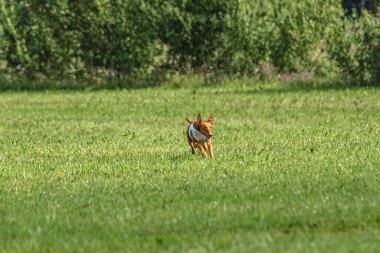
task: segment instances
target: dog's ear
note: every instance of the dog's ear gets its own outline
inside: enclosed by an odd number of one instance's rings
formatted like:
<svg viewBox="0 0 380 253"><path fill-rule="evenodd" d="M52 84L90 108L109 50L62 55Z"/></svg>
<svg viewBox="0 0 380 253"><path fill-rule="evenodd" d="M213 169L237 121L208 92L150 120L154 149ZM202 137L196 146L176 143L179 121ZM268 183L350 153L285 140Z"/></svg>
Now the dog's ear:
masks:
<svg viewBox="0 0 380 253"><path fill-rule="evenodd" d="M209 123L213 124L213 113L210 113L208 121Z"/></svg>
<svg viewBox="0 0 380 253"><path fill-rule="evenodd" d="M199 113L197 116L197 120L200 124L201 122L201 115Z"/></svg>

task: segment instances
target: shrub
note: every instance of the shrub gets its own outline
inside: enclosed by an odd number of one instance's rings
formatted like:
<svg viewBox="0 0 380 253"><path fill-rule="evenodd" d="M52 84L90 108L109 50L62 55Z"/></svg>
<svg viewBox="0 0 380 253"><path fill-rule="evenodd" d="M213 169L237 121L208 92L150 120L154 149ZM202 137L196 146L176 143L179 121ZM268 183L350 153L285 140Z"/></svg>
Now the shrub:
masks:
<svg viewBox="0 0 380 253"><path fill-rule="evenodd" d="M328 52L330 59L336 63L343 74L361 82L374 82L378 81L379 64L378 57L379 53L380 37L379 27L380 23L379 20L365 12L360 19L344 19L334 25L334 29L330 31L328 39Z"/></svg>
<svg viewBox="0 0 380 253"><path fill-rule="evenodd" d="M4 32L4 28L3 23L0 23L0 77L1 79L1 74L6 70L7 66L5 58L6 58L6 53L8 45L8 41L5 39Z"/></svg>
<svg viewBox="0 0 380 253"><path fill-rule="evenodd" d="M5 1L1 0L1 14L4 27L4 37L9 44L5 53L8 66L12 69L19 69L19 74L25 74L31 78L37 78L39 74L49 78L60 78L79 79L106 72L110 76L115 75L119 77L135 75L142 77L152 72L152 66L157 55L161 53L161 48L156 36L157 30L150 18L149 7L142 1L114 1L110 2L93 0L85 1L54 0L46 1L11 0Z"/></svg>
<svg viewBox="0 0 380 253"><path fill-rule="evenodd" d="M160 28L160 39L168 48L168 63L171 67L178 68L181 72L190 69L211 71L223 67L227 60L223 54L227 43L225 35L230 25L228 18L235 10L237 1L235 0L224 1L218 0L205 1L187 0L170 0L165 2L161 5L160 12L161 17Z"/></svg>
<svg viewBox="0 0 380 253"><path fill-rule="evenodd" d="M122 82L154 80L155 77L166 78L167 73L179 72L185 74L201 72L210 76L257 76L261 74L272 77L274 73L303 73L319 75L342 74L366 82L379 80L379 19L364 12L360 18L344 18L344 12L340 0L288 1L213 0L207 1L185 0L115 0L111 1L97 0L80 1L58 0L0 0L0 73L15 78L26 78L36 80L49 80L54 79L98 82L113 80L117 83Z"/></svg>

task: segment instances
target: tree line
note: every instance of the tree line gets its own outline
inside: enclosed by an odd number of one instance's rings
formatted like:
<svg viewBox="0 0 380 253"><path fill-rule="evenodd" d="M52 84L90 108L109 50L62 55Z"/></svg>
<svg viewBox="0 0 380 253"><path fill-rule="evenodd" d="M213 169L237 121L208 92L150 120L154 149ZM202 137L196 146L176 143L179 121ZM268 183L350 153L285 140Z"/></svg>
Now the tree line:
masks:
<svg viewBox="0 0 380 253"><path fill-rule="evenodd" d="M369 14L364 9L358 13L350 8L350 14L346 15L341 1L331 0L286 1L280 0L263 1L255 0L210 0L206 1L190 0L93 0L81 1L59 0L0 0L0 81L23 79L31 80L88 80L93 81L106 80L162 80L176 74L200 73L210 76L227 76L231 77L254 76L262 76L264 68L270 68L276 73L311 73L317 76L338 75L356 79L365 82L380 82L380 39L379 18L376 13Z"/></svg>

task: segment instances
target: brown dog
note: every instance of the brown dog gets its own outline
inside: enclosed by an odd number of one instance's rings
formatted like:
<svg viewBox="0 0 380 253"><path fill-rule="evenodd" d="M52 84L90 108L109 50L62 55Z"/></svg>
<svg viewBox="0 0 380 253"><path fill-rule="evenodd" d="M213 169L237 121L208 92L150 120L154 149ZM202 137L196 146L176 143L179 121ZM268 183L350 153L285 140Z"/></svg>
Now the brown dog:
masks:
<svg viewBox="0 0 380 253"><path fill-rule="evenodd" d="M187 117L186 119L190 124L187 129L187 136L190 147L191 145L191 150L192 154L195 154L195 147L199 148L204 158L207 156L206 151L208 148L210 155L211 159L214 159L213 153L212 142L211 144L212 137L212 133L213 115L211 112L208 121L202 121L199 113L195 122L190 121Z"/></svg>

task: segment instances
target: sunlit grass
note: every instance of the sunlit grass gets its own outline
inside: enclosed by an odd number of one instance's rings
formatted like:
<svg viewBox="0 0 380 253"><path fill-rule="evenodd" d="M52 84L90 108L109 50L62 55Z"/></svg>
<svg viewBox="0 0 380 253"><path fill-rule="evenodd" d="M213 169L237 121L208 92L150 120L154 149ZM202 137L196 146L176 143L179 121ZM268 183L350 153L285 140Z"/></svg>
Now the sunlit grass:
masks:
<svg viewBox="0 0 380 253"><path fill-rule="evenodd" d="M374 88L294 87L281 85L227 84L219 87L163 88L117 91L0 93L0 252L243 252L379 252L380 222L380 130L379 126L380 90ZM206 117L210 112L214 113L214 138L215 160L202 159L200 154L192 156L184 134L186 127L185 117L195 118L198 111Z"/></svg>

